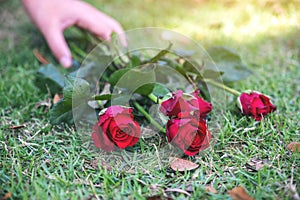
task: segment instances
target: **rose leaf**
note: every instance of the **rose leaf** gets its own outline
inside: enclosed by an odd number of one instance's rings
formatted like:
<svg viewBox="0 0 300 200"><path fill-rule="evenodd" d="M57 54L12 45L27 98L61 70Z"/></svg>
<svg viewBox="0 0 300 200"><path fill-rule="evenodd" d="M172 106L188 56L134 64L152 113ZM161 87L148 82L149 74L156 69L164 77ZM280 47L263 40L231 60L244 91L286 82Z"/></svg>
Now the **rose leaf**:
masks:
<svg viewBox="0 0 300 200"><path fill-rule="evenodd" d="M246 78L250 75L252 74L252 73L243 62L239 54L230 48L220 46L218 47L214 47L209 49L208 52L211 57L215 63L218 70L224 72L222 76L223 81L226 82L233 82L241 80Z"/></svg>
<svg viewBox="0 0 300 200"><path fill-rule="evenodd" d="M64 85L64 76L57 67L56 67L52 64L48 64L43 66L38 70L37 75L35 81L35 85L42 90L45 91L49 90L51 94L61 93L62 89Z"/></svg>
<svg viewBox="0 0 300 200"><path fill-rule="evenodd" d="M90 96L90 92L89 83L83 79L70 76L66 76L64 81L63 96L63 98L61 99L55 104L54 105L50 111L50 120L51 124L56 125L62 123L72 124L74 120L73 119L73 114L72 109L76 109L74 108L80 107L80 105L87 105L87 100Z"/></svg>
<svg viewBox="0 0 300 200"><path fill-rule="evenodd" d="M87 99L89 96L90 98L90 84L85 80L81 78L71 77L73 76L68 76L65 78L63 92L65 99L69 99L79 101L77 100Z"/></svg>
<svg viewBox="0 0 300 200"><path fill-rule="evenodd" d="M163 97L169 93L171 92L168 90L168 88L161 84L155 84L155 85L152 92L155 96L159 97Z"/></svg>
<svg viewBox="0 0 300 200"><path fill-rule="evenodd" d="M57 125L64 122L64 123L71 124L73 123L72 105L72 104L69 103L63 98L54 105L50 111L50 115L49 119L51 124L53 125Z"/></svg>
<svg viewBox="0 0 300 200"><path fill-rule="evenodd" d="M117 84L117 83L123 75L129 71L131 69L125 68L127 69L121 69L116 71L110 76L108 82L109 80L109 83L113 86Z"/></svg>
<svg viewBox="0 0 300 200"><path fill-rule="evenodd" d="M124 88L131 92L133 92L138 93L143 95L147 95L151 93L153 89L155 81L155 71L152 69L156 67L155 66L150 64L149 65L140 67L139 68L127 69L119 70L115 72L110 76L109 81L110 84L118 88Z"/></svg>

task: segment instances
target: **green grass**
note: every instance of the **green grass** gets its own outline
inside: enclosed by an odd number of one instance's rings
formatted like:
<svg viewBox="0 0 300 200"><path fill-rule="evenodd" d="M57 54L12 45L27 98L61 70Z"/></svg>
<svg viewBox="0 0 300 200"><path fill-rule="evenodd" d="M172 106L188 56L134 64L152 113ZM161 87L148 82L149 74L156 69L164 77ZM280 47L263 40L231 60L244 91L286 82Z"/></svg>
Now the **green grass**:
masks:
<svg viewBox="0 0 300 200"><path fill-rule="evenodd" d="M299 125L300 117L300 50L299 22L300 24L299 1L251 1L246 2L237 0L227 1L186 1L182 0L170 1L149 0L145 1L114 0L110 1L98 1L88 0L95 6L116 18L126 30L148 26L157 26L177 31L192 38L205 46L224 45L237 50L241 55L244 61L254 72L251 77L234 85L238 90L254 89L272 96L277 107L277 111L267 117L260 123L243 116L233 109L229 98L229 106L222 111L213 113L209 124L215 137L214 145L191 160L200 165L197 170L181 173L174 172L167 167L155 168L137 167L135 162L109 166L109 160L99 160L98 152L85 143L81 135L71 127L64 126L50 127L48 119L48 112L43 107L35 108L36 103L50 99L47 92L41 92L34 85L34 80L39 64L33 55L32 50L37 48L53 60L41 36L25 16L18 1L0 2L0 20L7 23L0 23L0 98L0 197L10 191L14 199L87 199L93 196L99 199L142 199L156 195L182 199L189 198L184 193L168 192L168 188L188 190L191 199L231 199L227 192L238 185L244 186L251 196L257 199L292 199L294 194L290 187L292 182L300 194L300 181L299 154L290 152L286 147L291 141L300 141ZM212 185L219 194L205 192L205 185ZM263 168L255 170L255 162L266 162ZM25 125L24 128L11 130L10 125Z"/></svg>

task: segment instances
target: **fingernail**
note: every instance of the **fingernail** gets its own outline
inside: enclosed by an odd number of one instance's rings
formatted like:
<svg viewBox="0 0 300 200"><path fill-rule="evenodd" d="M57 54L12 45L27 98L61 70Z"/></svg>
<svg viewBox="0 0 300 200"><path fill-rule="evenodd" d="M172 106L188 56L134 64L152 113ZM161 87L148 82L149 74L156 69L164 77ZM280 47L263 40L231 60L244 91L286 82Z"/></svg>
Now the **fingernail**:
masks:
<svg viewBox="0 0 300 200"><path fill-rule="evenodd" d="M69 68L72 64L72 59L69 57L65 56L61 58L60 58L59 62L61 62L59 63L65 67L65 68Z"/></svg>

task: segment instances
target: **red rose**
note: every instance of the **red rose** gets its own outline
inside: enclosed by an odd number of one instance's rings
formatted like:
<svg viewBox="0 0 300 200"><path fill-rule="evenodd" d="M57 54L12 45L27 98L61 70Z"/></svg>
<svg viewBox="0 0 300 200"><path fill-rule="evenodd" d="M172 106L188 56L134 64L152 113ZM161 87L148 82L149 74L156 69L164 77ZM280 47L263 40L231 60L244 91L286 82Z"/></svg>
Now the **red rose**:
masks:
<svg viewBox="0 0 300 200"><path fill-rule="evenodd" d="M168 141L182 149L186 155L191 156L197 154L201 150L205 149L209 146L210 138L211 140L211 135L207 128L207 125L205 121L201 119L200 120L190 115L188 118L187 113L182 114L178 114L181 116L185 116L187 118L174 118L169 120L167 124L167 129L166 133Z"/></svg>
<svg viewBox="0 0 300 200"><path fill-rule="evenodd" d="M184 93L180 90L177 91L172 93L172 97L162 102L160 109L163 114L171 118L174 117L178 117L178 114L182 112L188 112L195 111L199 114L200 111L200 118L205 118L208 113L212 110L212 104L208 102L203 100L199 95L200 90L196 90L194 93L190 94Z"/></svg>
<svg viewBox="0 0 300 200"><path fill-rule="evenodd" d="M238 101L241 108L241 110L244 115L251 116L257 121L261 121L262 117L276 110L276 107L273 105L268 97L258 92L254 91L249 91L251 92L245 92L241 94L238 98Z"/></svg>
<svg viewBox="0 0 300 200"><path fill-rule="evenodd" d="M200 92L200 90L199 89L192 93L192 95L197 99L191 99L190 103L195 106L198 106L200 113L200 118L205 118L208 113L212 111L213 107L212 104L204 100L199 96Z"/></svg>
<svg viewBox="0 0 300 200"><path fill-rule="evenodd" d="M98 123L99 122L95 123L94 128L92 134L92 138L96 147L99 148L103 149L103 150L108 152L109 151L113 151L115 148L115 146L113 142L108 138L107 134L104 134L102 130L98 124Z"/></svg>
<svg viewBox="0 0 300 200"><path fill-rule="evenodd" d="M134 119L132 113L132 109L119 106L111 106L104 111L104 113L100 114L99 122L95 124L93 133L92 134L92 138L96 147L100 148L106 151L111 151L115 149L115 145L120 148L125 148L129 146L133 146L134 144L138 142L140 135L141 130L140 129L140 125Z"/></svg>

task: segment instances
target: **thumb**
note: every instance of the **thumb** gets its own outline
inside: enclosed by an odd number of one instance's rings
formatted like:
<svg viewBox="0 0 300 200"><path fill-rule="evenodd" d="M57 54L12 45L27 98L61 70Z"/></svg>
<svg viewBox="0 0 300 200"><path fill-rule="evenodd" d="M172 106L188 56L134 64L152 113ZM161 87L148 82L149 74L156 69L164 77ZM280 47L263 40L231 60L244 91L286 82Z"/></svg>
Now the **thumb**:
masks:
<svg viewBox="0 0 300 200"><path fill-rule="evenodd" d="M48 28L47 29L43 31L44 36L53 54L60 63L62 65L66 68L70 67L72 64L72 60L71 53L66 42L63 34L63 30L56 26L48 26Z"/></svg>

